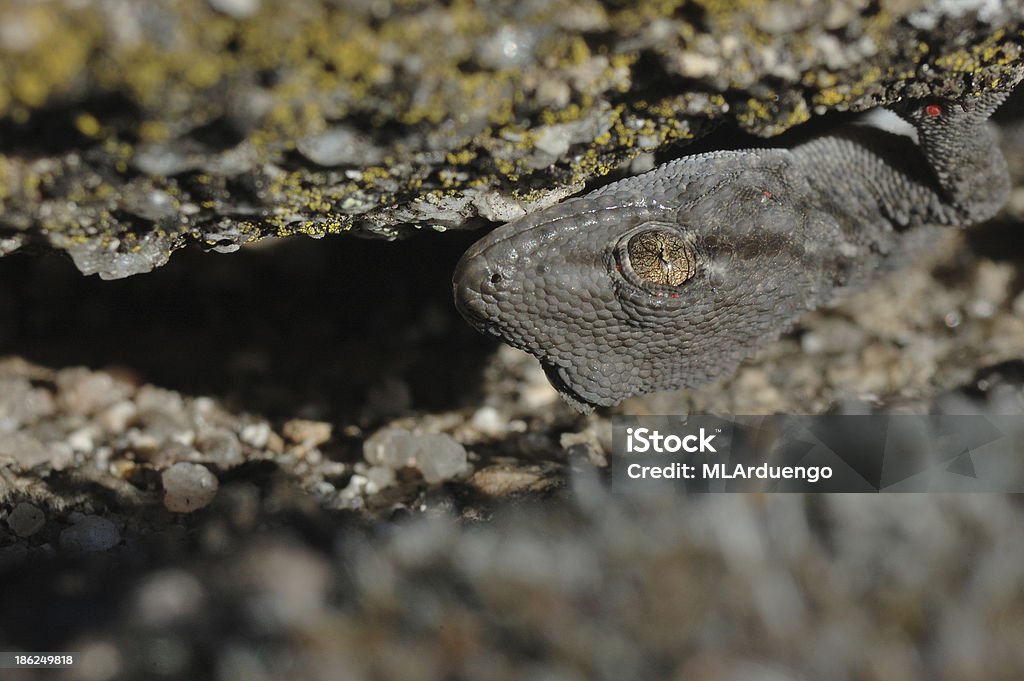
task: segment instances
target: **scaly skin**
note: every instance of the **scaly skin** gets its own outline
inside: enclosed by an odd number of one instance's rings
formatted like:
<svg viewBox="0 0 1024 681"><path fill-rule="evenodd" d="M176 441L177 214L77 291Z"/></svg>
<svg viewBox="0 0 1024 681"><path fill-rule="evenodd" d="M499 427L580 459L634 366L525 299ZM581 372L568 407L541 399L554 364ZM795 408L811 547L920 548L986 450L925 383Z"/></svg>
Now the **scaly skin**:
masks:
<svg viewBox="0 0 1024 681"><path fill-rule="evenodd" d="M683 158L497 228L470 248L456 267L453 284L457 308L474 326L536 356L563 397L579 410L612 405L631 395L694 386L731 374L741 361L791 327L799 317L847 291L865 286L947 228L965 226L991 217L1005 202L1010 188L1006 166L985 120L1007 95L994 92L962 103L935 101L906 102L892 108L917 128L919 142L869 127L847 127L794 148L714 152Z"/></svg>

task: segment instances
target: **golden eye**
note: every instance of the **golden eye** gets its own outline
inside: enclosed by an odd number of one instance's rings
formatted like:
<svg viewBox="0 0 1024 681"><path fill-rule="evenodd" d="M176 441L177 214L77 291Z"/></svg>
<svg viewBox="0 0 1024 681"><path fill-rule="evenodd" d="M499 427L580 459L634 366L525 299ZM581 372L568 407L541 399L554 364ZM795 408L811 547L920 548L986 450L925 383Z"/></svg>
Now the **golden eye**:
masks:
<svg viewBox="0 0 1024 681"><path fill-rule="evenodd" d="M635 234L629 241L626 248L633 272L639 277L653 284L665 286L679 286L695 275L697 268L697 256L691 244L678 235L660 230L652 230Z"/></svg>

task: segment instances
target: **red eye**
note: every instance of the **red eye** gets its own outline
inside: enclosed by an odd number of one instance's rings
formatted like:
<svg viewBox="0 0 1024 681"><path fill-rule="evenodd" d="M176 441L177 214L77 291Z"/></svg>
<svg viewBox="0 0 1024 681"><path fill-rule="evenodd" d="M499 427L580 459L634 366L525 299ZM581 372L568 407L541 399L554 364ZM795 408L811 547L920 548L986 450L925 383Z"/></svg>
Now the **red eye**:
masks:
<svg viewBox="0 0 1024 681"><path fill-rule="evenodd" d="M943 112L943 106L936 104L930 104L925 107L925 111L927 115L932 116L940 116Z"/></svg>

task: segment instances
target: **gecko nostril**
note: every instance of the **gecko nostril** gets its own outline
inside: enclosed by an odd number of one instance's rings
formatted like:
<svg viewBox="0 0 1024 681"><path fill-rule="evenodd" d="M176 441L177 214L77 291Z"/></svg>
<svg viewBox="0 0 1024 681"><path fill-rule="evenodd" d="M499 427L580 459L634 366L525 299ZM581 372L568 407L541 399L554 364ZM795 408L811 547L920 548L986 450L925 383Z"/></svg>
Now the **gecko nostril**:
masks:
<svg viewBox="0 0 1024 681"><path fill-rule="evenodd" d="M493 273L490 277L490 282L493 284L500 284L503 278L500 273Z"/></svg>

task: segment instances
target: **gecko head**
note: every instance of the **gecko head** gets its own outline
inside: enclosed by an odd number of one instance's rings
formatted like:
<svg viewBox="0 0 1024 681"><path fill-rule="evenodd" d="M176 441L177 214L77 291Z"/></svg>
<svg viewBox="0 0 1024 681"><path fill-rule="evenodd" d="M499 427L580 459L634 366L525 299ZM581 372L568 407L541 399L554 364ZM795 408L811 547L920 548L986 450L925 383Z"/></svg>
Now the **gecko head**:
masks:
<svg viewBox="0 0 1024 681"><path fill-rule="evenodd" d="M716 202L705 199L675 212L612 206L594 209L569 202L499 228L472 246L458 263L453 282L457 308L472 325L536 356L563 398L580 410L613 405L631 395L698 385L732 372L738 363L789 326L811 296L799 273L807 250L791 232L804 221L760 208L764 201L744 201L726 191Z"/></svg>

